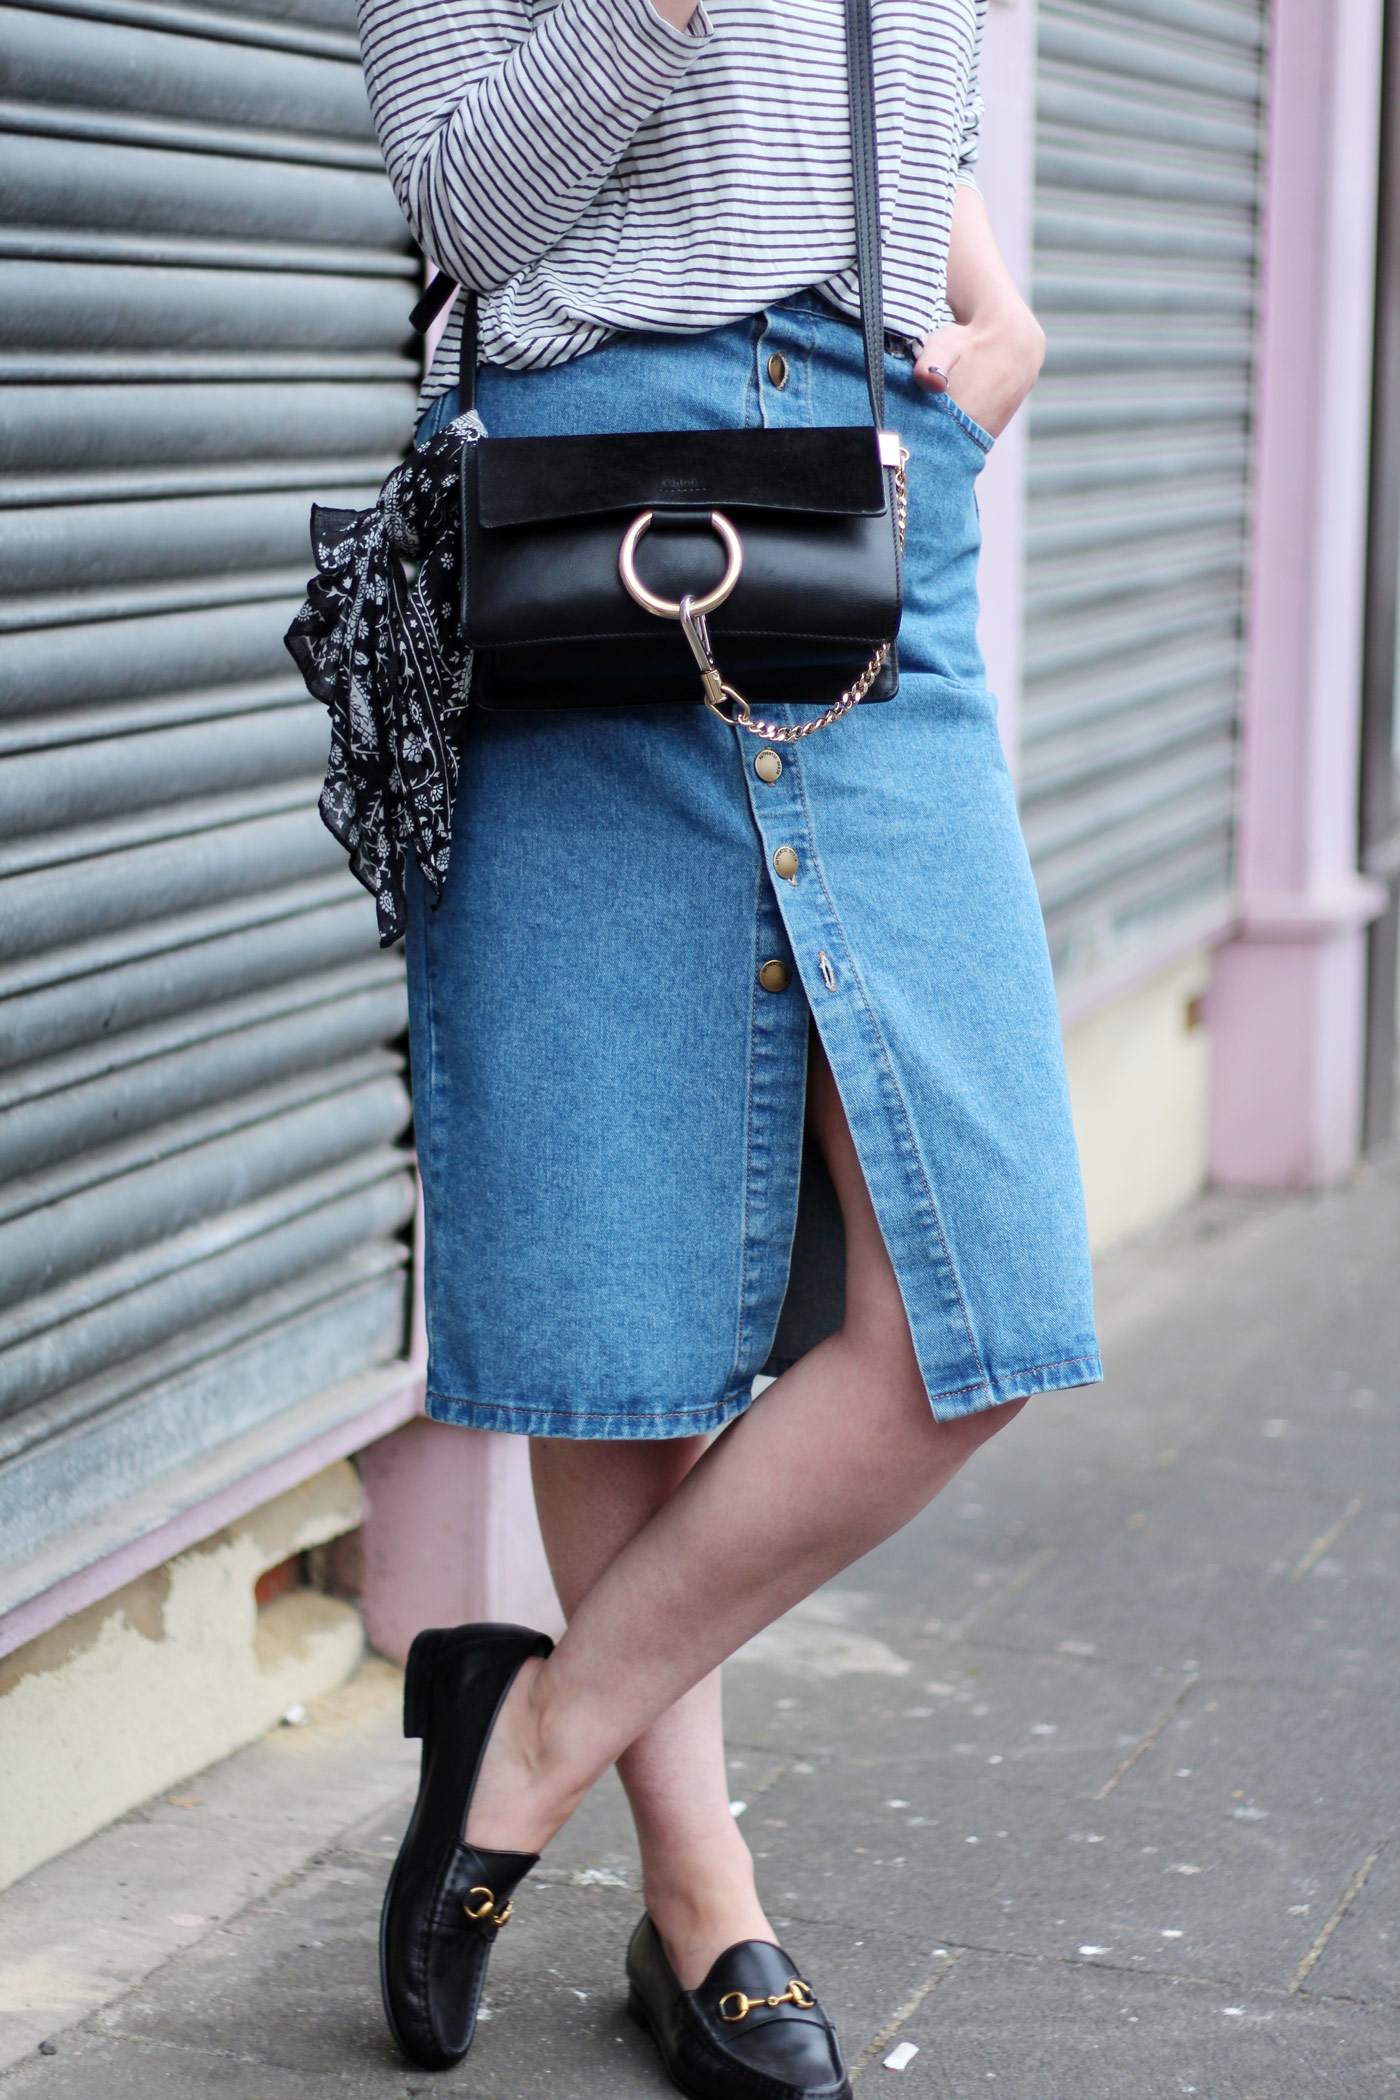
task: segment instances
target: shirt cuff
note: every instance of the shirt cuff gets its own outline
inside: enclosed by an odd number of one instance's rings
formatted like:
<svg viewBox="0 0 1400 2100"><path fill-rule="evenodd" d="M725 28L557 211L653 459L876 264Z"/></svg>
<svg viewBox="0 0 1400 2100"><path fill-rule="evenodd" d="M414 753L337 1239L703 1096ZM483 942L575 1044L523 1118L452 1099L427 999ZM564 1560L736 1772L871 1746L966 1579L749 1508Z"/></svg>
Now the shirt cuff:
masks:
<svg viewBox="0 0 1400 2100"><path fill-rule="evenodd" d="M659 12L652 4L652 0L613 0L617 9L662 48L691 45L708 41L714 32L714 24L703 0L698 0L694 12L684 27L678 27Z"/></svg>

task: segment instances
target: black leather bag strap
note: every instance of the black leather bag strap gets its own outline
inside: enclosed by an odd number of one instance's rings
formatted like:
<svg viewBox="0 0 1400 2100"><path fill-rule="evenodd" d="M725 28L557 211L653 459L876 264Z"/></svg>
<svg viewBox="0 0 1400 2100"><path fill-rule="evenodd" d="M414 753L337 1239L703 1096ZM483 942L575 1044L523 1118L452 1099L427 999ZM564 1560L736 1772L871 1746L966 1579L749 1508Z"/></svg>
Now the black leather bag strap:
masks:
<svg viewBox="0 0 1400 2100"><path fill-rule="evenodd" d="M884 338L876 116L873 61L872 0L845 0L845 31L849 115L854 191L858 291L869 397L875 429L884 429ZM478 345L477 293L463 289L459 376L459 410L464 411L475 404ZM457 288L452 278L440 275L432 281L410 317L414 328L424 333Z"/></svg>
<svg viewBox="0 0 1400 2100"><path fill-rule="evenodd" d="M876 430L884 429L885 411L884 376L884 313L879 206L876 107L873 60L872 0L846 0L846 35L849 109L854 192L859 304L864 339L868 390Z"/></svg>

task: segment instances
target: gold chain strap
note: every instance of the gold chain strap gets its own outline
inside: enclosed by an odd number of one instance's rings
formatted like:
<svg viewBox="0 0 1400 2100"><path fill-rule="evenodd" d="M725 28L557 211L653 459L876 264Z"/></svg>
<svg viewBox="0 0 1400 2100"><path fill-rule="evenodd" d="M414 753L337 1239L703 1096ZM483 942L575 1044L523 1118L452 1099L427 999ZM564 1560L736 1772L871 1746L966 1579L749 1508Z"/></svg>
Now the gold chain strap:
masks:
<svg viewBox="0 0 1400 2100"><path fill-rule="evenodd" d="M643 585L634 565L635 546L651 521L651 512L644 512L631 524L620 549L619 564L624 584L638 603L659 616L678 617L700 672L705 703L720 720L769 741L794 743L839 720L864 698L889 655L891 643L881 643L855 680L821 715L795 726L781 725L753 715L748 700L720 674L709 638L706 614L732 590L742 562L737 533L720 512L712 513L712 522L726 543L729 559L721 584L700 598L688 592L677 602L661 598ZM900 444L895 474L897 540L902 561L908 518L907 449Z"/></svg>

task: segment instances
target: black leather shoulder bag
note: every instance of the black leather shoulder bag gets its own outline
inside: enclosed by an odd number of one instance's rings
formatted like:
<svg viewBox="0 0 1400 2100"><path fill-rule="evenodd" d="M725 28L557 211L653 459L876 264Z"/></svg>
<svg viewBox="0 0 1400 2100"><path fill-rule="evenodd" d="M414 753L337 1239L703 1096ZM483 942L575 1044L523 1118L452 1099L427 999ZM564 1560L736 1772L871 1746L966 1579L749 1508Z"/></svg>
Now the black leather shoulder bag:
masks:
<svg viewBox="0 0 1400 2100"><path fill-rule="evenodd" d="M901 612L907 452L884 424L884 341L870 0L845 0L845 29L861 319L872 421L855 425L479 438L465 449L460 485L462 637L472 652L471 705L489 710L556 709L703 699L725 721L771 739L792 741L838 719L861 700L888 700L898 690L897 636ZM476 294L464 289L459 414L475 406L478 331ZM834 683L843 689L821 714L792 726L758 720L749 701L816 703ZM438 278L414 315L420 327L447 303L453 281Z"/></svg>

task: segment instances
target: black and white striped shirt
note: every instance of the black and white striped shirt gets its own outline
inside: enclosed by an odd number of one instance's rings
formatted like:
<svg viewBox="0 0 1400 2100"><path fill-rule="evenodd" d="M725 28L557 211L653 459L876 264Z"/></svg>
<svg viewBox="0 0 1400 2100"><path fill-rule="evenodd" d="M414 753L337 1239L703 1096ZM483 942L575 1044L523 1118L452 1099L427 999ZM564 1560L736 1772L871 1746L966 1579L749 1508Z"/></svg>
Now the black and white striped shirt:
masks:
<svg viewBox="0 0 1400 2100"><path fill-rule="evenodd" d="M452 276L478 290L481 358L516 370L554 365L628 327L691 331L723 324L813 284L850 315L858 315L842 0L699 0L685 28L674 27L646 0L358 0L360 37L372 115L395 193L422 252ZM977 71L987 0L873 0L886 328L914 342L953 317L946 298L946 258L956 184L973 183L981 107ZM454 310L421 397L425 403L453 383L459 331Z"/></svg>

